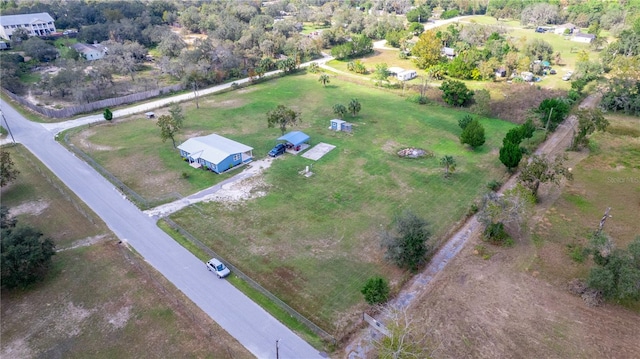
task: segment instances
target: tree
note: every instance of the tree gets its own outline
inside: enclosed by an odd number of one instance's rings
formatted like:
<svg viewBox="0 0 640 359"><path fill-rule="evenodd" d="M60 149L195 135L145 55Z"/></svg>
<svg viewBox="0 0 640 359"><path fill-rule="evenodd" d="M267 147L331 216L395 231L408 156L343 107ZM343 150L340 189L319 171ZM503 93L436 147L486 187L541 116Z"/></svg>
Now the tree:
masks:
<svg viewBox="0 0 640 359"><path fill-rule="evenodd" d="M23 226L15 227L16 221L10 222L6 218L2 218L0 222L4 226L1 228L0 245L0 269L2 286L8 288L19 287L24 287L41 279L45 276L51 264L51 258L55 253L55 246L53 242L50 238L42 238L43 234L31 227L27 226ZM2 210L0 214L5 217L6 211Z"/></svg>
<svg viewBox="0 0 640 359"><path fill-rule="evenodd" d="M267 117L268 127L271 128L277 126L280 128L282 135L284 135L288 126L292 126L296 124L301 121L300 114L291 109L288 108L283 105L278 105L276 109L272 110L267 113Z"/></svg>
<svg viewBox="0 0 640 359"><path fill-rule="evenodd" d="M550 131L554 131L557 127L564 119L571 109L564 99L560 98L549 98L542 101L538 107L534 112L539 116L540 120L545 127Z"/></svg>
<svg viewBox="0 0 640 359"><path fill-rule="evenodd" d="M383 82L387 81L389 74L388 67L386 63L379 63L381 64L376 64L376 69L374 74L374 78L378 81Z"/></svg>
<svg viewBox="0 0 640 359"><path fill-rule="evenodd" d="M468 144L474 149L481 146L485 143L485 133L484 128L477 119L474 119L464 128L460 136L460 142L463 144Z"/></svg>
<svg viewBox="0 0 640 359"><path fill-rule="evenodd" d="M16 179L20 172L19 170L15 168L15 164L12 160L9 152L0 149L0 188L5 186Z"/></svg>
<svg viewBox="0 0 640 359"><path fill-rule="evenodd" d="M490 192L483 197L481 208L478 214L478 219L485 227L485 236L497 244L506 244L507 238L499 238L503 231L504 233L505 226L512 229L512 234L520 234L522 228L526 228L527 221L533 213L535 205L535 198L529 190L520 184L504 192L502 196L494 192Z"/></svg>
<svg viewBox="0 0 640 359"><path fill-rule="evenodd" d="M545 183L559 184L562 178L565 178L571 180L573 177L572 173L564 165L565 156L563 157L559 156L552 160L546 157L537 155L533 155L522 170L518 179L521 184L530 190L537 199L540 184Z"/></svg>
<svg viewBox="0 0 640 359"><path fill-rule="evenodd" d="M455 160L452 156L448 155L444 155L440 160L440 164L444 167L445 171L445 178L449 177L451 172L454 172L456 167L456 162Z"/></svg>
<svg viewBox="0 0 640 359"><path fill-rule="evenodd" d="M587 281L588 286L601 292L605 298L620 300L640 300L640 236L636 237L628 246L626 250L620 249L612 249L613 245L604 232L598 235L594 235L591 239L592 244L590 249L594 256L594 261L597 265L591 269ZM611 245L604 252L598 242L607 242Z"/></svg>
<svg viewBox="0 0 640 359"><path fill-rule="evenodd" d="M387 282L384 278L376 276L369 279L361 290L361 292L364 296L367 303L371 305L377 304L381 304L387 301L389 294L390 290L389 286Z"/></svg>
<svg viewBox="0 0 640 359"><path fill-rule="evenodd" d="M426 256L431 253L432 247L428 242L430 238L430 233L428 229L428 223L424 220L418 217L413 213L409 211L405 211L402 215L396 217L393 224L393 230L383 232L381 244L386 249L385 258L402 268L408 269L414 271L418 269L426 260Z"/></svg>
<svg viewBox="0 0 640 359"><path fill-rule="evenodd" d="M415 58L414 60L419 69L424 69L436 65L441 61L441 53L442 45L440 39L437 38L435 30L428 30L420 35L419 39L411 51Z"/></svg>
<svg viewBox="0 0 640 359"><path fill-rule="evenodd" d="M182 107L178 104L176 103L172 103L169 109L169 113L171 116L172 120L175 125L179 129L183 127L184 117L184 115L182 111Z"/></svg>
<svg viewBox="0 0 640 359"><path fill-rule="evenodd" d="M158 118L157 122L157 126L160 127L160 136L163 143L168 139L171 139L175 149L176 145L174 136L181 128L182 124L175 122L172 116L168 115L163 115Z"/></svg>
<svg viewBox="0 0 640 359"><path fill-rule="evenodd" d="M431 354L429 351L428 343L426 334L423 334L423 326L420 322L417 326L412 317L407 312L406 306L401 309L397 307L386 307L382 309L383 311L388 335L382 335L379 339L374 341L374 345L377 350L377 358L382 359L407 359L418 358L431 359Z"/></svg>
<svg viewBox="0 0 640 359"><path fill-rule="evenodd" d="M336 116L341 119L345 116L347 112L347 108L344 105L340 104L335 104L333 107L333 111Z"/></svg>
<svg viewBox="0 0 640 359"><path fill-rule="evenodd" d="M103 116L106 121L111 121L113 118L113 114L110 110L109 108L105 108L104 113L103 111Z"/></svg>
<svg viewBox="0 0 640 359"><path fill-rule="evenodd" d="M531 24L536 25L543 25L555 23L558 17L558 7L554 5L543 3L539 3L532 5L528 6L522 10L521 17L521 21L522 25L527 25Z"/></svg>
<svg viewBox="0 0 640 359"><path fill-rule="evenodd" d="M454 106L462 106L471 101L473 97L473 91L469 90L463 82L455 80L445 80L442 84L440 88L443 93L442 99L448 104Z"/></svg>
<svg viewBox="0 0 640 359"><path fill-rule="evenodd" d="M519 144L514 143L509 141L505 141L499 151L499 158L502 163L511 171L515 168L517 168L523 156Z"/></svg>
<svg viewBox="0 0 640 359"><path fill-rule="evenodd" d="M352 117L354 117L359 113L361 109L361 105L357 98L353 98L349 103L348 106L349 113L350 111L352 115Z"/></svg>
<svg viewBox="0 0 640 359"><path fill-rule="evenodd" d="M487 116L491 115L491 99L490 92L485 89L474 90L473 104L469 109L474 113L483 116Z"/></svg>
<svg viewBox="0 0 640 359"><path fill-rule="evenodd" d="M460 119L459 118L458 123L459 127L464 130L470 123L474 120L472 116L468 114L467 114Z"/></svg>
<svg viewBox="0 0 640 359"><path fill-rule="evenodd" d="M553 47L547 42L541 39L534 39L527 43L524 49L524 53L529 57L538 60L550 60L553 53Z"/></svg>
<svg viewBox="0 0 640 359"><path fill-rule="evenodd" d="M601 110L599 109L581 109L576 112L576 116L578 119L578 129L572 141L571 149L575 150L588 145L589 141L588 136L597 131L605 131L609 124L608 120L605 119Z"/></svg>
<svg viewBox="0 0 640 359"><path fill-rule="evenodd" d="M54 60L58 57L58 52L56 48L38 37L30 37L29 39L23 42L22 47L26 55L36 59L41 62L48 62Z"/></svg>
<svg viewBox="0 0 640 359"><path fill-rule="evenodd" d="M325 88L326 86L326 84L330 82L329 75L325 74L321 74L319 77L318 81L322 83Z"/></svg>

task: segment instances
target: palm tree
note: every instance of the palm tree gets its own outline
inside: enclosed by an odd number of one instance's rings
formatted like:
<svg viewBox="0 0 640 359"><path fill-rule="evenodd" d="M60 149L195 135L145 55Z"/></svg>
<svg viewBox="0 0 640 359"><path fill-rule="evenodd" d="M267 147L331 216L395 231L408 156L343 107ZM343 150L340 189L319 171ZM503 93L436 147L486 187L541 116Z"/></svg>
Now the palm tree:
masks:
<svg viewBox="0 0 640 359"><path fill-rule="evenodd" d="M318 80L320 82L326 87L326 84L330 82L329 75L325 74L321 74Z"/></svg>
<svg viewBox="0 0 640 359"><path fill-rule="evenodd" d="M351 113L353 117L355 117L361 109L361 105L359 101L355 98L353 98L348 105L348 108Z"/></svg>
<svg viewBox="0 0 640 359"><path fill-rule="evenodd" d="M446 155L440 159L440 164L444 167L445 171L445 178L449 178L450 172L454 172L455 170L456 163L454 158L450 155Z"/></svg>
<svg viewBox="0 0 640 359"><path fill-rule="evenodd" d="M333 106L333 111L341 120L347 112L347 110L345 106L341 104L337 104Z"/></svg>

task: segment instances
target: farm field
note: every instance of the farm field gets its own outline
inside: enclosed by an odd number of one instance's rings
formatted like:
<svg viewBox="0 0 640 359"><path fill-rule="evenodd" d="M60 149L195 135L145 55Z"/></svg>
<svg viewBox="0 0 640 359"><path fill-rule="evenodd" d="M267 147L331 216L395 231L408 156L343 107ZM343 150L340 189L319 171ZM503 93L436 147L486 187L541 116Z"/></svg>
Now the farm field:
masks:
<svg viewBox="0 0 640 359"><path fill-rule="evenodd" d="M473 200L483 193L487 182L506 175L496 155L500 140L512 124L494 119L480 119L487 131L487 143L475 152L459 144L457 120L465 114L457 110L417 105L387 92L355 85L335 79L325 89L317 80L317 75L300 75L285 77L236 91L208 97L200 101L200 110L192 104L185 105L185 127L177 140L214 132L252 146L256 157L265 156L280 134L279 129L267 129L265 113L280 103L302 112L302 123L294 128L310 135L312 145L323 142L338 146L317 162L288 155L278 159L265 172L261 189L267 192L266 196L240 205L220 204L200 204L173 215L172 219L295 308L332 333L339 333L365 307L359 289L369 277L379 273L385 276L397 287L408 275L383 262L378 235L403 209L410 209L429 221L436 241L440 241L467 212ZM183 186L183 195L211 185L226 177L191 168L181 160L169 142L161 143L154 122L139 119L92 127L89 132L74 134L72 140L128 185L148 196L157 196L186 182L194 187ZM353 134L330 132L328 128L334 103L347 104L350 98L359 98L363 110L356 118L346 117L355 124ZM412 160L399 158L395 152L406 147L419 147L433 152L435 157ZM458 164L452 179L445 180L438 159L446 154L454 156ZM164 174L155 183L143 185L129 179L147 179L155 176L151 170ZM313 177L306 178L297 173L312 164ZM205 175L210 183L190 181ZM180 179L182 171L190 174L187 180ZM139 167L140 162L154 165Z"/></svg>
<svg viewBox="0 0 640 359"><path fill-rule="evenodd" d="M118 244L116 238L96 216L91 212L39 162L24 148L17 146L3 149L9 152L20 173L16 182L2 188L2 204L10 208L12 214L17 215L18 224L31 224L53 239L58 249L65 249L54 256L52 272L44 281L24 290L2 290L0 358L58 357L72 358L155 357L246 358L252 357L245 349L173 287L165 278L158 274L132 252Z"/></svg>
<svg viewBox="0 0 640 359"><path fill-rule="evenodd" d="M560 190L545 192L529 239L518 241L513 248L497 248L474 238L439 276L430 288L409 312L410 317L421 326L436 350L434 357L451 358L469 357L480 358L513 357L584 358L602 357L635 358L640 356L640 307L637 303L607 303L600 307L589 307L580 297L570 294L566 288L569 281L575 278L585 278L593 261L587 256L581 259L574 249L586 245L586 234L596 229L606 207L612 208L604 230L613 237L617 247L626 247L629 241L640 234L640 225L637 214L640 201L640 118L606 115L612 124L607 132L594 134L590 152L569 152L575 178Z"/></svg>

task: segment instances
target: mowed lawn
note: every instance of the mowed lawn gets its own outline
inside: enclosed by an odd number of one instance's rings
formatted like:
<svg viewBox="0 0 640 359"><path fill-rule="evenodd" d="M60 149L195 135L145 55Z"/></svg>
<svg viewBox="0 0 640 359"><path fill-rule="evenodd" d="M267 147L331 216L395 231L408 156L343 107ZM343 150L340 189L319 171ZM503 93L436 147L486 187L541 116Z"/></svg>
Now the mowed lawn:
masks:
<svg viewBox="0 0 640 359"><path fill-rule="evenodd" d="M460 129L456 123L465 113L454 109L418 105L385 91L355 85L335 79L325 88L317 81L318 75L300 74L266 82L255 86L202 99L198 110L193 103L184 104L186 117L184 130L177 136L180 142L192 135L204 135L215 132L254 147L255 158L262 158L275 143L281 131L267 128L265 113L282 103L301 112L303 122L291 129L304 131L311 136L311 145L323 142L335 145L335 149L317 162L289 155L278 158L264 174L268 195L239 205L210 203L198 205L173 215L173 219L198 238L316 323L331 332L339 334L345 323L357 319L364 304L360 289L366 280L373 275L384 275L396 287L409 276L383 261L378 234L392 222L394 216L405 210L411 210L427 220L437 242L444 240L454 225L464 217L473 201L486 191L487 181L505 178L505 171L498 159L498 148L504 135L513 125L504 121L482 118L488 142L475 152L459 143ZM136 120L95 127L74 136L74 143L84 136L85 148L93 148L92 155L103 165L135 189L151 197L160 197L171 191L179 191L185 195L214 184L227 177L189 167L169 143L161 143L155 123L138 116ZM358 98L362 105L362 112L355 118L347 117L355 126L352 134L328 131L329 120L335 117L331 107L337 103L347 104L351 98ZM400 159L395 152L406 147L418 147L434 152L434 158ZM453 155L457 162L456 171L450 179L444 179L439 160L444 155ZM298 174L308 165L312 165L313 177L306 178ZM189 173L189 179L181 179L181 172Z"/></svg>
<svg viewBox="0 0 640 359"><path fill-rule="evenodd" d="M250 358L250 353L189 301L177 290L133 253L120 245L104 223L91 212L34 157L23 147L2 148L9 152L20 173L15 182L2 188L2 205L10 208L12 214L17 216L19 225L31 225L53 239L58 249L66 249L53 256L53 267L45 280L25 289L2 290L0 358L89 358L157 357ZM83 243L88 237L96 240L95 244L69 249Z"/></svg>

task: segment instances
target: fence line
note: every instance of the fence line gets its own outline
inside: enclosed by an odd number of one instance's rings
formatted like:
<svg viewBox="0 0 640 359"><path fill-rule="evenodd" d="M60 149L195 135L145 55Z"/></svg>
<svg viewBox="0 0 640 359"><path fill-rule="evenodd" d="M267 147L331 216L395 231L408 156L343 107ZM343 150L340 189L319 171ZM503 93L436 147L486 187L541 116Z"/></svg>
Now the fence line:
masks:
<svg viewBox="0 0 640 359"><path fill-rule="evenodd" d="M167 217L162 219L173 229L180 233L189 241L205 252L211 257L219 259L236 275L246 282L252 287L260 292L281 308L301 322L305 326L324 339L329 340L332 344L336 344L336 339L331 335L291 307L240 270L225 260L215 252L176 223Z"/></svg>
<svg viewBox="0 0 640 359"><path fill-rule="evenodd" d="M175 84L177 85L168 86L158 89L150 90L124 96L105 99L98 101L73 106L62 109L51 109L38 106L9 91L2 89L4 93L15 101L28 108L42 115L52 118L67 118L82 113L91 112L102 109L141 101L169 93L183 90L186 87L182 84Z"/></svg>

